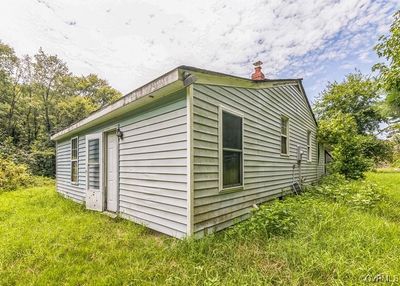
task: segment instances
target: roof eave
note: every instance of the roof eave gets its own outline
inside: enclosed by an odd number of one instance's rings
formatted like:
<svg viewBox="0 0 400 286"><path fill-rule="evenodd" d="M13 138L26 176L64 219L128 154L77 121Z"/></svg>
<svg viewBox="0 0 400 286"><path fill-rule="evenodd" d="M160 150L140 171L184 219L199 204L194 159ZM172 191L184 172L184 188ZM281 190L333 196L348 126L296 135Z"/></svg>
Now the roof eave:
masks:
<svg viewBox="0 0 400 286"><path fill-rule="evenodd" d="M105 122L110 119L123 114L138 107L146 104L157 99L180 89L184 87L181 79L180 70L177 68L161 76L141 87L129 93L117 101L102 108L94 112L87 117L75 123L51 136L51 139L56 141L72 135L84 130Z"/></svg>
<svg viewBox="0 0 400 286"><path fill-rule="evenodd" d="M306 102L308 106L313 118L316 125L318 128L318 122L313 111L311 104L308 98L303 85L302 83L302 79L300 79L298 80L301 91L306 100Z"/></svg>
<svg viewBox="0 0 400 286"><path fill-rule="evenodd" d="M313 113L302 83L302 79L268 79L261 81L254 81L250 79L197 68L188 66L180 66L146 84L143 86L129 93L117 101L102 108L94 112L87 117L58 132L51 137L52 140L59 140L76 134L82 131L103 123L122 115L127 112L149 103L159 98L177 91L194 82L202 84L218 85L259 89L273 87L277 85L299 85L302 93L305 98L316 123L315 117Z"/></svg>

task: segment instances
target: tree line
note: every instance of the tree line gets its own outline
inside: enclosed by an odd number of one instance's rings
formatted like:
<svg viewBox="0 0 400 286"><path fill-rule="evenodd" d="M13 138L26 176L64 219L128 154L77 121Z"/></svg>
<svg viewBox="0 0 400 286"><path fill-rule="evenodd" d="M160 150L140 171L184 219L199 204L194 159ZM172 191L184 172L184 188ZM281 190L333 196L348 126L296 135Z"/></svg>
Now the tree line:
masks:
<svg viewBox="0 0 400 286"><path fill-rule="evenodd" d="M17 56L13 48L4 43L0 42L0 156L10 158L16 163L22 163L28 165L30 170L37 175L54 176L55 170L55 144L50 140L50 136L54 133L85 117L95 110L116 100L121 97L121 93L110 86L107 81L94 74L79 76L71 73L66 63L57 56L46 54L41 47L34 56L25 55L21 57Z"/></svg>

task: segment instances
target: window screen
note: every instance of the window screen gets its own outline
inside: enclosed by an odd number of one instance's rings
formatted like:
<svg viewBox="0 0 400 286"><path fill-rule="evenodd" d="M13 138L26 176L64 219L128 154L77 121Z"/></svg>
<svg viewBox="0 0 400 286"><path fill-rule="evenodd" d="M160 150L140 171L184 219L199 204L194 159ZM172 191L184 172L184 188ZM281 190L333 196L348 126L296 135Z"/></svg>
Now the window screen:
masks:
<svg viewBox="0 0 400 286"><path fill-rule="evenodd" d="M287 153L288 155L288 119L285 117L281 117L281 153L286 155Z"/></svg>
<svg viewBox="0 0 400 286"><path fill-rule="evenodd" d="M77 183L78 181L78 138L73 138L71 141L71 178L70 178L72 183Z"/></svg>
<svg viewBox="0 0 400 286"><path fill-rule="evenodd" d="M242 185L242 171L243 173L242 158L243 154L242 150L243 146L242 137L242 118L227 112L223 111L222 114L222 118L223 156L223 187L226 188Z"/></svg>
<svg viewBox="0 0 400 286"><path fill-rule="evenodd" d="M90 189L99 189L100 185L100 168L99 155L100 157L99 139L90 139L92 140L88 140L88 185Z"/></svg>

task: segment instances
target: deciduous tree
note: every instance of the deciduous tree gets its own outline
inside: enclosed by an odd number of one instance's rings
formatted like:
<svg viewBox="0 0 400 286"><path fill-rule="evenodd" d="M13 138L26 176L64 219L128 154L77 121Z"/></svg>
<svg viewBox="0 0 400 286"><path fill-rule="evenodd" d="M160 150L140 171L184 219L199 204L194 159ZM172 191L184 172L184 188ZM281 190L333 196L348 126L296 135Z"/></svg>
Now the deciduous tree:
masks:
<svg viewBox="0 0 400 286"><path fill-rule="evenodd" d="M357 128L357 132L361 134L373 133L379 131L379 124L387 119L382 114L380 108L380 96L379 89L375 80L367 77L358 72L346 75L344 81L340 83L337 82L329 83L327 87L322 93L314 108L317 116L321 120L330 118L340 112L344 114L349 114L354 118Z"/></svg>

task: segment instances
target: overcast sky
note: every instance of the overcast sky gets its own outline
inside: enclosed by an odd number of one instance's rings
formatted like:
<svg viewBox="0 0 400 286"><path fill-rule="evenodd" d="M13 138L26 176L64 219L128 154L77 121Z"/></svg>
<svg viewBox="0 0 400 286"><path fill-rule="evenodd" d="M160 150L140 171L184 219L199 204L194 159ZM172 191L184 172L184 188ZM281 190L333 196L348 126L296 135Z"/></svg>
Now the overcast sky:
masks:
<svg viewBox="0 0 400 286"><path fill-rule="evenodd" d="M276 0L246 1L203 0L199 1L179 0L162 1L150 0L146 1L110 0L3 0L0 12L0 40L12 46L18 54L34 54L41 46L48 53L56 54L68 63L70 70L76 74L95 73L108 80L111 85L125 93L182 64L248 77L252 71L252 62L260 60L264 61L263 70L268 78L302 77L309 97L312 101L324 87L328 80L341 80L345 74L358 68L367 73L377 59L372 48L381 34L387 33L393 14L399 7L398 1L392 0L381 1L365 0L322 0L280 1Z"/></svg>

